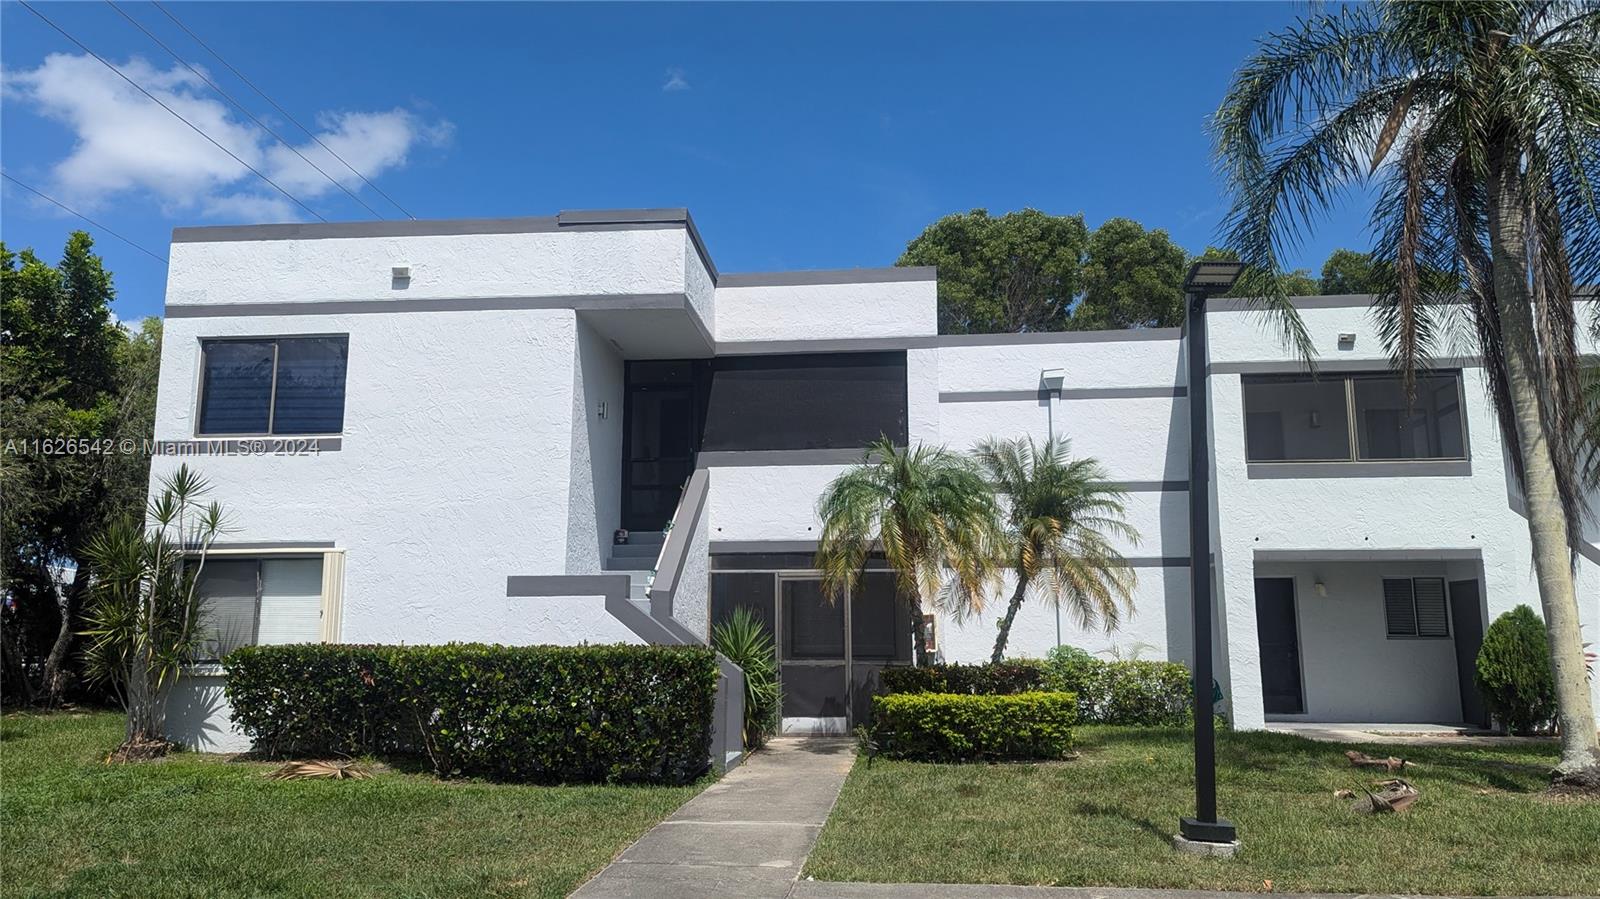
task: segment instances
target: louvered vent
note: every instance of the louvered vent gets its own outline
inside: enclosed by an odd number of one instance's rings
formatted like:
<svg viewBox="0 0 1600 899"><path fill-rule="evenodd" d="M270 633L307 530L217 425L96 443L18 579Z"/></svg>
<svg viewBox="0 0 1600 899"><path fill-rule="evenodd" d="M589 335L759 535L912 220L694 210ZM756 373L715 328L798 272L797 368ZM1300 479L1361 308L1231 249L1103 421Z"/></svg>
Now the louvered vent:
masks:
<svg viewBox="0 0 1600 899"><path fill-rule="evenodd" d="M1445 637L1449 635L1448 616L1446 604L1445 583L1442 578L1418 578L1413 580L1417 635L1423 637Z"/></svg>
<svg viewBox="0 0 1600 899"><path fill-rule="evenodd" d="M1387 632L1389 636L1417 636L1417 618L1413 595L1412 579L1407 578L1384 578L1383 583Z"/></svg>

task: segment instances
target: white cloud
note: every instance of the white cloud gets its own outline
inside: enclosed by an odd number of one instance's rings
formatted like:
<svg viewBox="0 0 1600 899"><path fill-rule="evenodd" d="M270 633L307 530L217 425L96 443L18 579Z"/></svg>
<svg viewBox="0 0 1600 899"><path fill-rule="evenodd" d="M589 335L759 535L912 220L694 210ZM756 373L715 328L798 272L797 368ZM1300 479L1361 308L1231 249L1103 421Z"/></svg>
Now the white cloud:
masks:
<svg viewBox="0 0 1600 899"><path fill-rule="evenodd" d="M70 128L77 139L70 153L51 168L51 186L64 203L92 210L124 192L147 193L171 213L197 213L207 218L252 221L292 220L305 217L304 211L94 59L84 55L51 54L36 69L4 72L4 96ZM307 203L340 191L307 163L211 93L200 78L178 65L163 71L136 56L118 67L152 94L240 158ZM449 122L427 122L405 109L328 112L317 117L318 138L372 180L405 164L412 149L445 143L452 133ZM295 148L353 192L363 186L359 178L312 140ZM273 125L286 138L293 137L287 129Z"/></svg>
<svg viewBox="0 0 1600 899"><path fill-rule="evenodd" d="M686 77L686 73L682 68L671 67L666 70L667 78L661 89L666 92L672 92L689 90L691 86Z"/></svg>

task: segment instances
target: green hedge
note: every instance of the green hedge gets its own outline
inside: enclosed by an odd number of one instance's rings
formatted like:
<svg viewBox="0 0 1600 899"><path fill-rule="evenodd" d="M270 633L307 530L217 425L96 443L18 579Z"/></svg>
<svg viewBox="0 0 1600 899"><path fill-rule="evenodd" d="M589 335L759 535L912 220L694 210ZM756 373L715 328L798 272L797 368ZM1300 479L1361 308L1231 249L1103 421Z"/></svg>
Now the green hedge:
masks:
<svg viewBox="0 0 1600 899"><path fill-rule="evenodd" d="M1062 759L1072 748L1072 726L1076 717L1076 700L1070 693L1036 691L1005 695L930 693L903 693L874 697L873 738L882 754L892 758L934 761Z"/></svg>
<svg viewBox="0 0 1600 899"><path fill-rule="evenodd" d="M708 768L717 671L714 653L704 648L640 646L520 647L455 644L442 646L301 645L246 647L231 653L224 662L234 722L262 754L274 756L405 755L427 758L440 775L538 782L684 783Z"/></svg>
<svg viewBox="0 0 1600 899"><path fill-rule="evenodd" d="M1048 690L1047 672L1041 663L1033 661L1010 661L997 664L943 664L918 667L885 667L881 673L882 692L890 694L911 693L937 693L999 695Z"/></svg>
<svg viewBox="0 0 1600 899"><path fill-rule="evenodd" d="M978 665L945 664L920 667L886 667L881 674L882 692L888 694L944 693L957 694L1004 695L1041 691L1068 692L1077 695L1079 723L1120 725L1186 727L1192 720L1192 674L1183 663L1150 661L1105 661L1075 647L1064 646L1053 649L1045 661L1020 660Z"/></svg>

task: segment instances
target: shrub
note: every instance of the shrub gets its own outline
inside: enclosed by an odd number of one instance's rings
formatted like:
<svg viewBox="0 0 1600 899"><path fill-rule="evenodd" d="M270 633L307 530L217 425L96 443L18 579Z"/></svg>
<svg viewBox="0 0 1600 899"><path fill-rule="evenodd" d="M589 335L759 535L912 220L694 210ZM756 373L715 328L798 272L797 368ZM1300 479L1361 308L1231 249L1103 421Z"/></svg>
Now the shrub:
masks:
<svg viewBox="0 0 1600 899"><path fill-rule="evenodd" d="M984 695L937 693L905 693L874 697L874 738L883 754L892 758L939 761L1059 759L1069 754L1072 744L1072 726L1076 717L1076 700L1070 693L1032 691L1006 695Z"/></svg>
<svg viewBox="0 0 1600 899"><path fill-rule="evenodd" d="M749 749L760 748L776 732L780 697L774 642L765 625L746 608L735 609L732 618L712 629L712 647L743 671L744 695L743 745Z"/></svg>
<svg viewBox="0 0 1600 899"><path fill-rule="evenodd" d="M265 755L373 754L427 756L438 774L538 782L684 783L708 767L717 667L714 654L705 648L640 646L520 647L454 644L444 646L376 646L310 645L245 647L226 657L227 691L237 725Z"/></svg>
<svg viewBox="0 0 1600 899"><path fill-rule="evenodd" d="M885 667L880 674L883 692L888 694L911 693L938 693L1000 695L1045 690L1047 675L1044 665L1031 661L1010 661L999 663L975 665L947 664L916 667Z"/></svg>
<svg viewBox="0 0 1600 899"><path fill-rule="evenodd" d="M1550 666L1547 637L1543 623L1528 605L1523 604L1500 616L1487 629L1476 663L1476 679L1486 704L1494 717L1513 733L1528 733L1547 728L1556 711L1553 674Z"/></svg>
<svg viewBox="0 0 1600 899"><path fill-rule="evenodd" d="M1080 648L1064 646L1051 650L1046 662L1049 689L1071 692L1078 697L1079 721L1086 723L1118 725L1185 727L1193 720L1192 673L1183 663L1133 660L1110 662L1095 658Z"/></svg>

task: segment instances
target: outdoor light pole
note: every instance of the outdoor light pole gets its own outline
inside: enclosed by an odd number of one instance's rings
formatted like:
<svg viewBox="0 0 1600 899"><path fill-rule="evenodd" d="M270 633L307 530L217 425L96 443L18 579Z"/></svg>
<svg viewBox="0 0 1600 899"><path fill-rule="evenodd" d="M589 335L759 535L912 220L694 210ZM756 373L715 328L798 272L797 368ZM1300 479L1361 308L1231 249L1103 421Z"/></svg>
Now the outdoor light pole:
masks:
<svg viewBox="0 0 1600 899"><path fill-rule="evenodd" d="M1212 620L1213 615L1210 522L1210 503L1206 320L1207 297L1226 292L1237 279L1242 267L1237 261L1198 261L1191 266L1184 283L1186 296L1190 462L1190 559L1193 626L1193 682L1196 806L1195 818L1180 818L1180 835L1190 842L1231 844L1237 839L1234 824L1217 816L1215 769L1215 734L1212 693L1213 685Z"/></svg>

